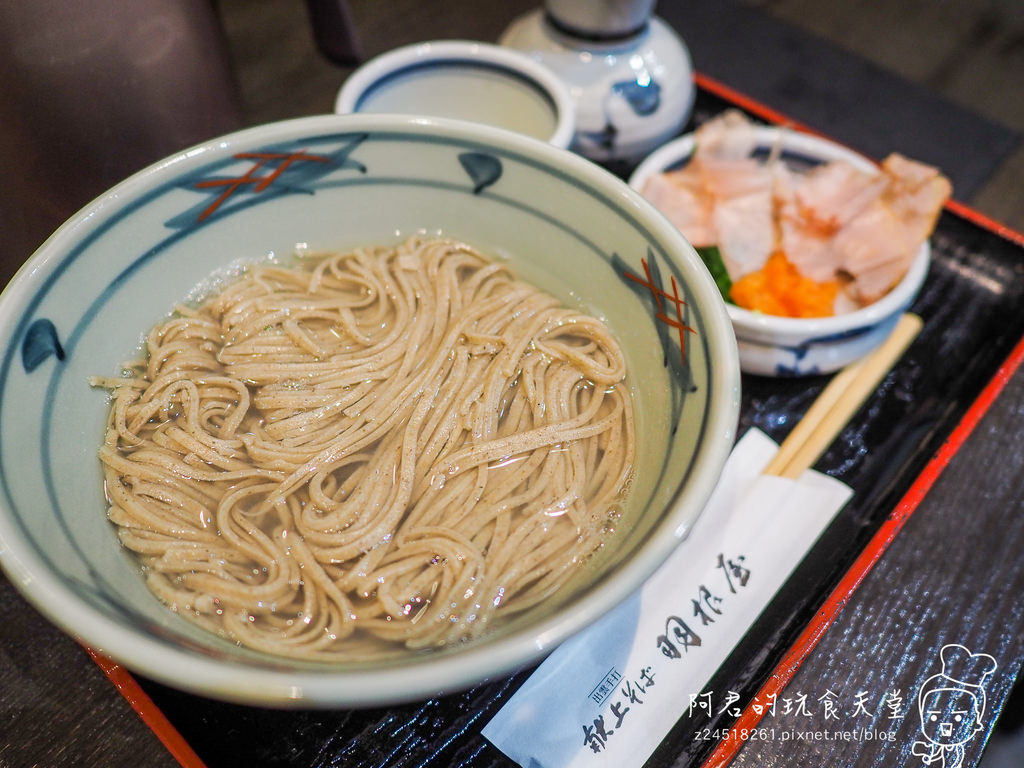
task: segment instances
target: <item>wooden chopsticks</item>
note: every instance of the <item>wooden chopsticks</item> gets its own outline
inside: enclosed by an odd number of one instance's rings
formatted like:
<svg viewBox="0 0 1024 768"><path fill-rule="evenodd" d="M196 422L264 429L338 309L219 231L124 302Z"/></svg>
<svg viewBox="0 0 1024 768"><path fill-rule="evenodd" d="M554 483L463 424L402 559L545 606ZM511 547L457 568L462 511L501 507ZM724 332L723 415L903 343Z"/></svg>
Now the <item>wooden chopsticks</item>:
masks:
<svg viewBox="0 0 1024 768"><path fill-rule="evenodd" d="M923 320L914 314L906 313L900 318L889 337L877 349L861 360L850 364L837 373L783 442L774 458L762 472L766 474L795 479L815 463L890 369L921 330Z"/></svg>

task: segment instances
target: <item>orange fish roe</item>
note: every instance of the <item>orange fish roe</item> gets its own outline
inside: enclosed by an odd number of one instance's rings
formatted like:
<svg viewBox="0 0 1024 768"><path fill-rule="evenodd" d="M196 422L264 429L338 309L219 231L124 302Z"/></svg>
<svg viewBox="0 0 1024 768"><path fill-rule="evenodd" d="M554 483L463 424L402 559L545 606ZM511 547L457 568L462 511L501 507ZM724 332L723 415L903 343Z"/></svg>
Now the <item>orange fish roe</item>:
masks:
<svg viewBox="0 0 1024 768"><path fill-rule="evenodd" d="M781 250L776 250L770 256L762 269L744 276L732 285L730 296L739 307L772 315L802 318L830 316L834 314L834 306L839 286L837 281L818 283L802 275Z"/></svg>

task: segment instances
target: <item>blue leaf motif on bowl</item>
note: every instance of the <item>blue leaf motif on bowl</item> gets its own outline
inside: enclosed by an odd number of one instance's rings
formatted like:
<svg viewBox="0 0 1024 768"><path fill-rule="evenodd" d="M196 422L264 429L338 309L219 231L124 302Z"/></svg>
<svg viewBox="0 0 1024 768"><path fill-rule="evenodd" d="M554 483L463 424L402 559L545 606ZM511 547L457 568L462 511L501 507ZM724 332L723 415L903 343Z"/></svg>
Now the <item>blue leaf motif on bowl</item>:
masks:
<svg viewBox="0 0 1024 768"><path fill-rule="evenodd" d="M21 347L22 363L26 373L31 373L50 357L54 356L57 360L63 361L65 357L65 351L59 339L57 331L52 321L46 318L36 319L28 328Z"/></svg>
<svg viewBox="0 0 1024 768"><path fill-rule="evenodd" d="M492 185L501 177L503 170L502 162L492 154L479 152L463 152L458 157L460 163L474 184L473 190L474 194L478 194L486 188Z"/></svg>
<svg viewBox="0 0 1024 768"><path fill-rule="evenodd" d="M189 228L240 206L252 203L253 196L266 192L270 194L314 194L316 182L333 171L350 169L366 174L366 166L350 156L367 137L366 133L336 136L341 146L326 152L310 152L304 146L274 147L252 152L242 152L231 156L233 161L247 161L252 164L242 175L210 175L192 181L185 187L190 190L202 192L206 199L165 223L168 228Z"/></svg>
<svg viewBox="0 0 1024 768"><path fill-rule="evenodd" d="M681 295L680 286L673 274L669 276L670 290L667 290L654 252L648 246L647 257L640 260L645 275L637 275L619 255L613 253L613 265L628 287L639 296L650 300L657 334L663 350L663 365L673 373L672 381L678 385L672 392L673 434L681 412L684 394L696 390L688 360L687 334L695 334L697 330L688 324L688 304ZM671 336L671 330L677 331L678 352Z"/></svg>

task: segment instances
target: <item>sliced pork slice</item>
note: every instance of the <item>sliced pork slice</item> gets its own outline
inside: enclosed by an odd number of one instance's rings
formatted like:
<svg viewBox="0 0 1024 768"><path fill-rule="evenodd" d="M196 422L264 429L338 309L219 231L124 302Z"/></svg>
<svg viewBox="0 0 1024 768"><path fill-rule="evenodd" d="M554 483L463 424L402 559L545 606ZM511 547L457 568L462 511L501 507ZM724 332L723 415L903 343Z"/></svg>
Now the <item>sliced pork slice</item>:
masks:
<svg viewBox="0 0 1024 768"><path fill-rule="evenodd" d="M845 290L862 305L875 301L889 291L905 274L913 258L915 250L904 240L901 222L891 208L878 200L839 230L832 239L832 250L838 258L838 271L852 278Z"/></svg>
<svg viewBox="0 0 1024 768"><path fill-rule="evenodd" d="M684 169L664 174L656 174L648 179L642 191L643 196L664 214L672 224L678 228L691 244L698 247L717 243L717 234L712 218L712 198L704 188L698 176Z"/></svg>
<svg viewBox="0 0 1024 768"><path fill-rule="evenodd" d="M726 267L733 280L760 269L764 266L775 246L774 205L773 201L774 177L772 168L749 156L755 145L753 134L740 131L740 139L727 141L716 135L716 141L697 143L700 150L690 163L705 188L709 193L713 204L712 219L717 235L717 244Z"/></svg>
<svg viewBox="0 0 1024 768"><path fill-rule="evenodd" d="M779 162L774 169L775 182L774 197L778 249L785 253L789 261L805 276L820 283L834 279L838 265L837 257L830 248L830 240L836 228L829 222L823 224L811 217L797 195L797 191L802 183L802 174L795 173Z"/></svg>
<svg viewBox="0 0 1024 768"><path fill-rule="evenodd" d="M802 213L813 226L835 231L849 222L882 196L889 183L885 176L876 172L865 172L844 161L835 161L816 167L798 178L794 192Z"/></svg>
<svg viewBox="0 0 1024 768"><path fill-rule="evenodd" d="M882 167L885 175L891 182L883 199L892 209L903 224L905 238L915 251L931 234L943 206L950 196L952 191L951 182L939 173L937 168L908 159L894 152L883 161Z"/></svg>
<svg viewBox="0 0 1024 768"><path fill-rule="evenodd" d="M748 159L758 146L758 139L755 125L742 113L737 110L727 110L716 117L702 124L695 132L695 157L715 157L721 159Z"/></svg>
<svg viewBox="0 0 1024 768"><path fill-rule="evenodd" d="M766 188L759 192L718 199L713 212L713 219L718 235L718 247L730 277L734 280L762 268L775 247L775 229L773 217L773 205L771 188Z"/></svg>

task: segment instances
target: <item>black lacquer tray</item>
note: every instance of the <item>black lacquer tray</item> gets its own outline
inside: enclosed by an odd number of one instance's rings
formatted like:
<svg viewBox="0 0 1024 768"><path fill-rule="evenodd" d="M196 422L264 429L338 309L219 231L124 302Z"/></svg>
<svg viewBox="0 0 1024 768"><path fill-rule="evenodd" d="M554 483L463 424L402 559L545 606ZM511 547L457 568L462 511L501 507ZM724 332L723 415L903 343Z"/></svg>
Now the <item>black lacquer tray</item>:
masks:
<svg viewBox="0 0 1024 768"><path fill-rule="evenodd" d="M931 272L912 310L924 319L923 332L815 467L849 484L856 493L707 686L712 690L730 690L749 701L836 586L1024 334L1024 239L993 226L956 204L942 214L934 235ZM511 762L480 736L480 731L529 675L530 669L467 691L412 704L380 709L281 711L227 704L179 692L142 678L139 684L208 768L239 765L315 767L512 766ZM754 425L780 442L828 381L828 377L780 379L745 376L739 435ZM648 767L700 765L716 744L695 738L696 729L729 727L733 716L721 714L710 720L682 719L647 763ZM729 107L742 106L756 118L778 117L701 80L693 120L694 124Z"/></svg>

